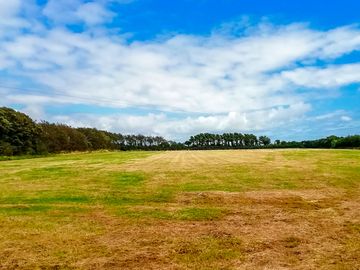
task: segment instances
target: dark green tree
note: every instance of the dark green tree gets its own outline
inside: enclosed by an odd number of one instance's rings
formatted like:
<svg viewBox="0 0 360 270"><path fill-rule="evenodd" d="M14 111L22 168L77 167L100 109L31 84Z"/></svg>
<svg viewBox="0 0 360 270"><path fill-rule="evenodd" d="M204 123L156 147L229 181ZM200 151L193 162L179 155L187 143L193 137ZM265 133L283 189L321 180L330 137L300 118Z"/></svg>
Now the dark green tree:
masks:
<svg viewBox="0 0 360 270"><path fill-rule="evenodd" d="M271 139L269 137L265 136L259 136L258 142L259 140L260 145L265 146L267 146L271 144Z"/></svg>
<svg viewBox="0 0 360 270"><path fill-rule="evenodd" d="M30 154L34 154L38 152L39 148L39 137L41 130L37 124L28 116L25 114L6 107L0 107L0 155L11 155Z"/></svg>

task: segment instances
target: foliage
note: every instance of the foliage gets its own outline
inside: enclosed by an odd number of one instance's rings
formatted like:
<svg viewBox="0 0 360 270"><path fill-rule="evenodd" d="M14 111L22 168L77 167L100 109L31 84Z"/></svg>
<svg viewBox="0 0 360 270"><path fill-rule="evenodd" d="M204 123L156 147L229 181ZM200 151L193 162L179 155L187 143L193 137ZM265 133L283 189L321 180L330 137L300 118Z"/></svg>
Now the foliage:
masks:
<svg viewBox="0 0 360 270"><path fill-rule="evenodd" d="M217 134L205 133L201 133L194 136L191 136L189 140L185 143L188 147L196 149L223 149L230 148L228 149L247 148L256 148L261 146L265 146L269 145L271 141L268 137L264 136L260 136L259 139L253 134L231 133Z"/></svg>
<svg viewBox="0 0 360 270"><path fill-rule="evenodd" d="M29 117L23 113L14 110L9 108L1 107L0 110L0 155L8 155L31 154L36 153L39 141L39 135L41 131L39 126Z"/></svg>
<svg viewBox="0 0 360 270"><path fill-rule="evenodd" d="M270 137L265 136L257 136L253 134L231 133L216 134L208 133L202 133L192 136L184 143L180 143L167 140L161 136L127 135L100 130L93 128L75 128L67 125L44 122L36 123L27 115L9 108L2 107L0 110L0 155L5 156L81 151L104 150L158 150L207 149L243 149L266 148L356 148L360 147L360 135L344 137L331 136L317 140L311 140L299 142L295 141L284 141L276 140L272 145Z"/></svg>

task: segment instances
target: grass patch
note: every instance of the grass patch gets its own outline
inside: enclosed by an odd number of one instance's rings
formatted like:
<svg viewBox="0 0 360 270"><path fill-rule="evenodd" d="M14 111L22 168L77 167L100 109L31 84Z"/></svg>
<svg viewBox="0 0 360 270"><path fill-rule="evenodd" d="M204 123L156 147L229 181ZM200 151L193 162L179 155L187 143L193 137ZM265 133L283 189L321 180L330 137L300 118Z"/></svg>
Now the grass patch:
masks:
<svg viewBox="0 0 360 270"><path fill-rule="evenodd" d="M52 207L51 206L43 205L13 205L9 206L0 206L0 214L3 215L15 216L18 215L32 215L46 212L52 209Z"/></svg>
<svg viewBox="0 0 360 270"><path fill-rule="evenodd" d="M164 203L172 201L176 192L175 188L160 188L160 190L157 190L155 193L150 195L147 199L149 202L158 203Z"/></svg>
<svg viewBox="0 0 360 270"><path fill-rule="evenodd" d="M299 237L289 236L291 237L286 237L286 238L282 240L282 242L284 246L284 247L289 248L295 248L299 246L301 242L301 239L297 238Z"/></svg>
<svg viewBox="0 0 360 270"><path fill-rule="evenodd" d="M344 226L345 226L346 230L350 231L352 233L356 233L360 235L360 223L352 222L347 221Z"/></svg>
<svg viewBox="0 0 360 270"><path fill-rule="evenodd" d="M73 168L69 168L60 166L50 166L52 167L38 168L32 168L29 170L20 171L13 176L20 178L23 181L39 181L50 180L54 179L57 181L61 179L65 180L71 177L75 177L81 173L77 170Z"/></svg>
<svg viewBox="0 0 360 270"><path fill-rule="evenodd" d="M214 220L219 219L225 214L223 210L218 208L203 208L192 207L188 208L185 208L181 210L176 213L176 218L182 220L195 220L193 221Z"/></svg>
<svg viewBox="0 0 360 270"><path fill-rule="evenodd" d="M165 219L169 220L173 218L173 216L170 212L159 209L145 209L137 210L126 208L121 208L116 211L117 215L129 218L142 219L149 219L147 218L156 219Z"/></svg>
<svg viewBox="0 0 360 270"><path fill-rule="evenodd" d="M77 204L81 203L86 204L91 202L92 200L90 197L86 196L64 195L55 195L51 196L44 194L45 195L40 194L36 194L39 196L30 197L30 196L25 197L23 196L1 197L0 200L0 205L3 204L16 204L20 203L27 204L68 204L68 203L72 204L76 203Z"/></svg>
<svg viewBox="0 0 360 270"><path fill-rule="evenodd" d="M27 200L27 202L31 203L46 204L54 204L52 203L59 204L69 204L67 203L74 204L72 203L80 204L78 203L86 204L91 202L93 200L89 197L87 196L83 196L63 195L61 196L47 197L43 197L35 198Z"/></svg>
<svg viewBox="0 0 360 270"><path fill-rule="evenodd" d="M114 185L116 188L121 189L130 187L134 187L138 186L143 183L144 179L145 179L144 175L137 173L128 173L120 172L122 173L118 173L113 176L112 175Z"/></svg>
<svg viewBox="0 0 360 270"><path fill-rule="evenodd" d="M169 210L157 208L143 209L145 208L133 208L123 207L116 210L116 215L123 216L128 218L147 219L149 218L152 219L181 220L186 221L208 221L215 220L219 219L224 216L225 212L224 210L216 208L196 208L194 207L190 208L186 208L178 210Z"/></svg>
<svg viewBox="0 0 360 270"><path fill-rule="evenodd" d="M229 236L221 237L207 236L196 239L192 241L187 241L180 243L176 250L176 258L182 263L193 269L228 269L231 265L231 259L238 259L242 260L244 258L243 245L241 240L237 238Z"/></svg>

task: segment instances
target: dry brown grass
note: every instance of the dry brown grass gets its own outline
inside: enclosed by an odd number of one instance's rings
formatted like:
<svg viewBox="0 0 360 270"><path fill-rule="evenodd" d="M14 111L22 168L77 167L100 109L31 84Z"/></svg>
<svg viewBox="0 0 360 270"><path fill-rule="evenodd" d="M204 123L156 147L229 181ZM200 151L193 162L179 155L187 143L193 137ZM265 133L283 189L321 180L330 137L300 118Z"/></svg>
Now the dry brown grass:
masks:
<svg viewBox="0 0 360 270"><path fill-rule="evenodd" d="M360 269L360 152L350 151L331 151L297 150L291 151L251 150L245 151L214 151L166 152L122 163L110 162L101 166L98 178L86 181L84 176L70 175L66 181L71 185L71 179L83 179L87 185L85 191L97 183L100 191L94 194L99 197L112 190L108 185L101 186L102 174L115 171L119 172L140 173L145 176L145 180L140 187L129 188L130 195L134 192L142 201L124 205L108 204L101 200L77 205L71 208L68 203L55 203L57 207L46 212L33 212L16 215L0 215L0 269ZM143 194L151 195L166 194L159 199L144 199ZM0 207L29 207L7 202ZM86 167L84 160L80 159L80 163ZM90 163L91 168L98 163ZM44 187L51 188L47 182ZM12 190L7 183L6 188Z"/></svg>

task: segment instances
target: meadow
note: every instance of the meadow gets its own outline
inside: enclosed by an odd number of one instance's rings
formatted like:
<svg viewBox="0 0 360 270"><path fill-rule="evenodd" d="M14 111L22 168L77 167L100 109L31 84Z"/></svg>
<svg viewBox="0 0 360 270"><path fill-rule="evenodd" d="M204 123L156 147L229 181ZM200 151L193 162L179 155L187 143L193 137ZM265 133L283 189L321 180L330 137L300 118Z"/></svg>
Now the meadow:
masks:
<svg viewBox="0 0 360 270"><path fill-rule="evenodd" d="M237 150L211 151L127 152L101 152L62 154L38 158L0 161L0 269L360 269L360 150L288 150Z"/></svg>

